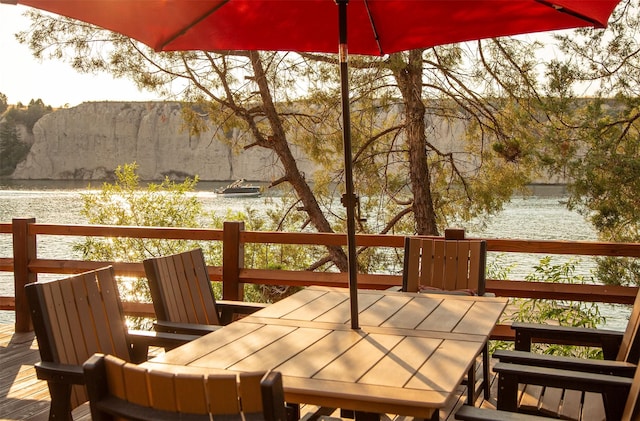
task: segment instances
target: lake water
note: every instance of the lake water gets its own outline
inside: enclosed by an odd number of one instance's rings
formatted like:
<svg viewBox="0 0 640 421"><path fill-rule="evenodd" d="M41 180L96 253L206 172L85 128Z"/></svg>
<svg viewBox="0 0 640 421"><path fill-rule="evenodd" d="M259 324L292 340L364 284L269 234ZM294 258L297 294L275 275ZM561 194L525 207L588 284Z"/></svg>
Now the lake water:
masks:
<svg viewBox="0 0 640 421"><path fill-rule="evenodd" d="M565 208L562 201L566 199L561 188L548 189L536 188L534 197L514 198L501 213L492 218L484 227L466 228L469 237L529 239L582 240L597 240L596 233L582 216ZM86 182L33 181L0 181L0 223L6 223L17 217L35 217L38 222L79 224L87 222L79 215L82 204L81 194L88 191ZM199 182L196 194L207 210L224 210L229 208L238 211L248 206L255 208L263 205L264 198L251 198L243 199L218 197L213 191L226 183ZM80 259L79 255L72 250L73 237L46 236L38 242L38 255L43 258L65 258L71 256ZM498 258L506 264L515 265L510 272L509 279L523 279L539 261L542 255L513 254L507 258L489 254L489 262ZM607 305L600 308L607 318L606 327L623 330L629 313L628 306ZM0 273L0 296L13 296L13 273ZM583 256L577 264L576 273L589 276L595 265L592 259ZM11 237L3 234L0 238L0 257L11 257L12 252ZM0 311L0 322L13 321L13 313ZM553 263L562 263L571 258L554 255ZM96 191L101 184L95 183Z"/></svg>

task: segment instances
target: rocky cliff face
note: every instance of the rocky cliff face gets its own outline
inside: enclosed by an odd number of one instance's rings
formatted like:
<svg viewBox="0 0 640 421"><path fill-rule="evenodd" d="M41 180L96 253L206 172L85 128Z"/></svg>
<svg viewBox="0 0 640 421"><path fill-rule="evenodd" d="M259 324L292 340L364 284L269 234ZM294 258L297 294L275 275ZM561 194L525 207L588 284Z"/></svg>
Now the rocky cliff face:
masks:
<svg viewBox="0 0 640 421"><path fill-rule="evenodd" d="M139 165L139 177L144 180L158 180L168 176L180 179L185 177L198 175L201 180L232 180L242 178L259 181L268 181L280 175L280 166L271 152L258 148L249 149L240 154L233 153L228 143L242 133L234 131L226 133L215 127L197 136L191 135L182 129L183 123L179 104L166 102L94 102L85 103L73 108L59 110L45 116L37 122L34 128L33 145L25 161L19 164L11 178L20 179L103 180L112 178L114 170L118 165L135 162ZM307 161L301 158L299 162L302 171L313 172Z"/></svg>
<svg viewBox="0 0 640 421"><path fill-rule="evenodd" d="M230 145L244 134L237 129L226 132L216 126L197 136L191 135L183 129L183 119L179 103L163 102L91 102L72 108L58 110L43 117L34 126L33 135L22 139L33 145L26 160L18 165L11 178L18 179L93 180L108 180L113 178L114 170L120 165L137 162L139 177L144 180L160 180L167 176L181 181L186 176L197 176L203 181L222 181L240 179L259 181L270 181L282 176L282 168L276 157L271 151L258 147L245 150L240 154L234 153ZM460 124L450 125L447 121L431 117L428 123L431 139L441 151L454 153L461 162L468 160L463 148L464 127ZM300 171L312 175L317 169L310 160L293 149ZM563 183L562 179L544 176L533 182L542 183ZM388 117L381 114L381 122ZM469 161L470 168L474 167L473 161Z"/></svg>

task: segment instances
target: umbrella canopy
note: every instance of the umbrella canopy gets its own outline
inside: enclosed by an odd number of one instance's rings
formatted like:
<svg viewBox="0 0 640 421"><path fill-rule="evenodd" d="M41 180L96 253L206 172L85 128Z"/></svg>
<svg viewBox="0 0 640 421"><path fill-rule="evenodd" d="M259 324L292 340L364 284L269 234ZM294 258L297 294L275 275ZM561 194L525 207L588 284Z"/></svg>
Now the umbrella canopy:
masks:
<svg viewBox="0 0 640 421"><path fill-rule="evenodd" d="M181 50L264 50L338 53L338 21L335 0L32 0L1 0L6 3L16 3L41 9L94 24L126 35L144 43L158 51ZM349 0L347 22L350 29L348 45L351 54L381 55L406 50L485 38L586 26L605 27L610 14L618 1L606 0L541 1L531 0Z"/></svg>
<svg viewBox="0 0 640 421"><path fill-rule="evenodd" d="M355 213L356 199L353 188L347 57L348 52L365 55L382 55L406 50L427 48L439 45L495 37L589 26L603 29L619 0L315 0L30 0L0 0L4 3L21 4L91 23L137 40L159 51L200 50L258 50L339 53L341 72L345 167L345 195L343 199L347 212L347 227L350 293L351 297L351 326L358 329L357 284L357 271L355 241ZM347 26L351 30L347 44Z"/></svg>

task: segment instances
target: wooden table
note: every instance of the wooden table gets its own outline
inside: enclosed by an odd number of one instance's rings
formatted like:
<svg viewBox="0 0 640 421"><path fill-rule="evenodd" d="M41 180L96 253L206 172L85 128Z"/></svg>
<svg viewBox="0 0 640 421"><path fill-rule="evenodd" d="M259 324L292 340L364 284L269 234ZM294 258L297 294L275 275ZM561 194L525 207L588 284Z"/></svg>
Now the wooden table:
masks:
<svg viewBox="0 0 640 421"><path fill-rule="evenodd" d="M273 369L283 373L286 401L293 403L303 403L375 413L386 413L429 418L447 403L481 350L507 303L504 298L360 290L358 294L360 330L350 329L349 290L339 288L309 287L254 314L173 350L144 364L151 367L158 365L178 371L188 371L192 368L217 370L251 371Z"/></svg>

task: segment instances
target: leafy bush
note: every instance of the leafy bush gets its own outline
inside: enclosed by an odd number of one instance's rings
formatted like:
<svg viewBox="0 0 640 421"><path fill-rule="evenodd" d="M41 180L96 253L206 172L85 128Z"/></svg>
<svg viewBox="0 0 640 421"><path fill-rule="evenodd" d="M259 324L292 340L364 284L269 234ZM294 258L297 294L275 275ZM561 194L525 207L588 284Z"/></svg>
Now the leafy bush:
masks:
<svg viewBox="0 0 640 421"><path fill-rule="evenodd" d="M516 298L512 300L501 323L513 322L548 323L569 326L595 328L604 323L606 319L601 315L597 303L571 301ZM567 283L574 284L593 283L593 278L575 274L577 260L573 260L560 264L552 264L551 257L547 256L540 259L540 264L534 267L534 272L525 277L525 281L534 282ZM550 354L588 358L602 358L602 350L597 348L551 344L532 344L532 351ZM503 349L512 348L512 343L503 341L492 341L491 349ZM506 280L506 275L503 271L502 275Z"/></svg>

